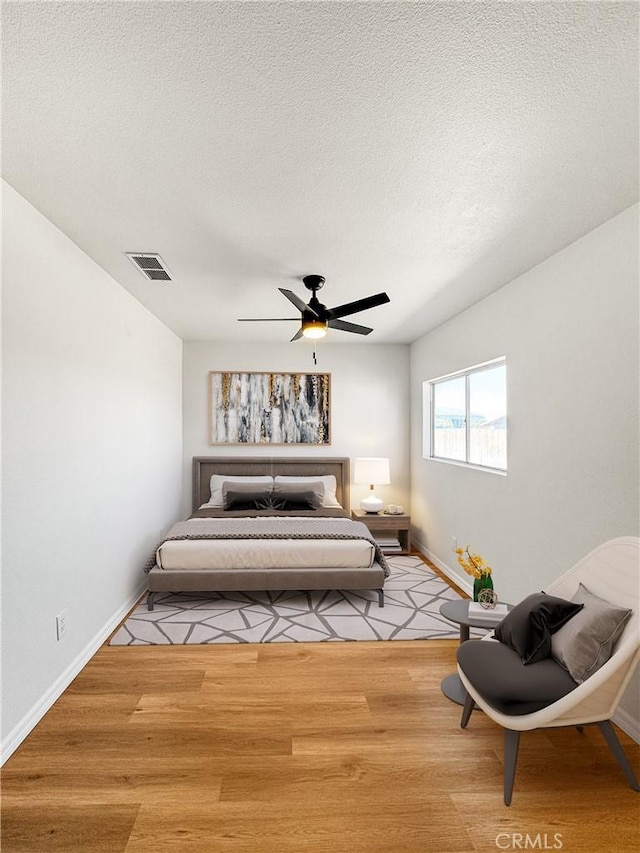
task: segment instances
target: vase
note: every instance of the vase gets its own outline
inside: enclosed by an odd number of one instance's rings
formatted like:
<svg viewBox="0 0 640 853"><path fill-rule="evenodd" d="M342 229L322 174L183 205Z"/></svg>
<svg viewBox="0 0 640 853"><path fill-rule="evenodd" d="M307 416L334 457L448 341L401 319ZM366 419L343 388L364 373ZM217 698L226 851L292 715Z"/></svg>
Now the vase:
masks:
<svg viewBox="0 0 640 853"><path fill-rule="evenodd" d="M473 590L473 601L477 602L480 591L484 589L489 589L493 590L493 582L490 574L484 574L477 578L474 579Z"/></svg>

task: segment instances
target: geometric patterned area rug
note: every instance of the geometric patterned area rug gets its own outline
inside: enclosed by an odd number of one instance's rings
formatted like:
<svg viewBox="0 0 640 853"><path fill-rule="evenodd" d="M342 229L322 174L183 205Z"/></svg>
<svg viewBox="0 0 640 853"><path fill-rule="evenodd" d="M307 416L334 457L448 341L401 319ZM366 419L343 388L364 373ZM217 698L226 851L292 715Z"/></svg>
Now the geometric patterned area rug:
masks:
<svg viewBox="0 0 640 853"><path fill-rule="evenodd" d="M227 643L310 642L452 638L459 636L459 629L439 613L442 602L461 598L452 588L417 557L387 557L391 573L384 586L384 608L378 607L378 595L373 591L305 591L156 594L153 612L147 609L145 596L111 638L110 645L212 644Z"/></svg>

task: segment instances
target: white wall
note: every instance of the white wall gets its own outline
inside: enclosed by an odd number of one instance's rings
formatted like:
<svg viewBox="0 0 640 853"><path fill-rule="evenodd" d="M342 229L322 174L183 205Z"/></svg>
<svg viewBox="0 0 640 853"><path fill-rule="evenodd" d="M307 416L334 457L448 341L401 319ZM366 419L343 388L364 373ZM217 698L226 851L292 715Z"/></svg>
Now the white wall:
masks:
<svg viewBox="0 0 640 853"><path fill-rule="evenodd" d="M415 536L425 551L455 575L459 572L449 541L454 534L463 547L467 542L493 566L495 587L504 600L514 601L542 588L602 541L621 535L639 535L639 449L638 208L637 204L413 344L411 348L411 409L412 507ZM508 473L507 477L422 459L422 382L502 355L507 357L508 411ZM636 722L640 719L636 685L625 700L625 707Z"/></svg>
<svg viewBox="0 0 640 853"><path fill-rule="evenodd" d="M182 342L5 183L3 187L3 397L2 735L5 758L20 742L127 610L144 585L142 566L162 531L178 517L181 485L181 392ZM57 643L55 616L64 610L67 618L67 635Z"/></svg>
<svg viewBox="0 0 640 853"><path fill-rule="evenodd" d="M386 503L402 503L409 509L409 347L405 345L341 344L318 344L318 365L313 364L311 347L307 341L278 344L250 343L248 331L246 344L191 342L184 342L184 428L183 509L186 515L191 511L191 458L198 455L286 456L291 455L346 456L351 458L351 475L355 456L385 456L390 458L392 484L376 488L376 494ZM319 447L298 445L286 446L213 446L208 444L208 374L211 370L270 372L331 372L331 445ZM357 507L368 488L351 485L352 506Z"/></svg>

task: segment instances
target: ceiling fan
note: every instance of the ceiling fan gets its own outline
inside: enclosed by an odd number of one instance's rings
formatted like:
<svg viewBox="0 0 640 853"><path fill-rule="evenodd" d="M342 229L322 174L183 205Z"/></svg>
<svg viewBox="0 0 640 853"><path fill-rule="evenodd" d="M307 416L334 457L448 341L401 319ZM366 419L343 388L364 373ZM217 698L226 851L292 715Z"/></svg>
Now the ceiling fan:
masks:
<svg viewBox="0 0 640 853"><path fill-rule="evenodd" d="M364 335L371 334L372 328L342 320L341 318L353 314L390 302L389 296L383 292L329 309L319 301L315 293L325 285L325 277L314 274L305 276L302 280L306 288L312 292L312 296L307 305L295 292L282 288L277 288L301 313L301 327L290 341L295 341L302 337L317 339L325 336L328 328ZM285 321L297 320L300 318L238 318L242 322Z"/></svg>

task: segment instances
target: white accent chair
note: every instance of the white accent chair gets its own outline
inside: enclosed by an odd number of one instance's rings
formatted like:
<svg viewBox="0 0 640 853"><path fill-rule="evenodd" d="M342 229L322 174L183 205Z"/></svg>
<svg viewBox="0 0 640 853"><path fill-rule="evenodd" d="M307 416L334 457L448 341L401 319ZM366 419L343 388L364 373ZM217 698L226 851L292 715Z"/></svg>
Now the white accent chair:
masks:
<svg viewBox="0 0 640 853"><path fill-rule="evenodd" d="M581 582L594 594L617 606L632 609L632 613L610 659L592 675L561 698L533 713L507 714L491 705L483 695L476 677L473 685L459 663L457 671L468 694L462 715L461 727L465 729L476 706L504 729L504 801L507 806L511 801L521 732L541 728L575 726L581 729L586 724L597 724L632 788L639 792L640 786L610 722L640 658L640 538L622 537L608 541L594 550L547 588L545 592L564 599L571 599ZM496 643L493 633L489 635L476 643ZM478 655L481 645L473 651Z"/></svg>

